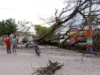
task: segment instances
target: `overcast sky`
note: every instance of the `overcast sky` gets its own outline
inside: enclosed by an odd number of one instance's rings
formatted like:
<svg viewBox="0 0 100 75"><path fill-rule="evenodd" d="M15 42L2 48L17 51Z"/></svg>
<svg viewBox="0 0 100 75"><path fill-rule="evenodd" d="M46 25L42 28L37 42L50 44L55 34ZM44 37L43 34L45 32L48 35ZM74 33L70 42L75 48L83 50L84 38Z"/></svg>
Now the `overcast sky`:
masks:
<svg viewBox="0 0 100 75"><path fill-rule="evenodd" d="M20 21L24 20L32 22L34 24L40 24L42 23L39 18L49 18L49 17L54 15L55 9L55 8L60 10L63 6L64 8L63 1L65 0L0 0L0 20L4 19L13 18L17 20L17 21L20 20Z"/></svg>
<svg viewBox="0 0 100 75"><path fill-rule="evenodd" d="M44 18L52 16L55 10L55 8L60 9L63 7L63 0L0 0L0 20L4 19L13 18L17 20L25 20L30 21L35 24L41 23L39 19L41 17L43 18L46 17Z"/></svg>

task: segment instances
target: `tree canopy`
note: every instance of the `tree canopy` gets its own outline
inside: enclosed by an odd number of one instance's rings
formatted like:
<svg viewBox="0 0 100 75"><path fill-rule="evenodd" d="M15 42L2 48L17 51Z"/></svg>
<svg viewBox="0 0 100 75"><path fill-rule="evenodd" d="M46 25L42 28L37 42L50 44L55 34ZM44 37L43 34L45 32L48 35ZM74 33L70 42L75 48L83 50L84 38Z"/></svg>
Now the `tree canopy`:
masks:
<svg viewBox="0 0 100 75"><path fill-rule="evenodd" d="M35 25L35 29L36 33L39 37L43 37L50 29L44 26L39 25Z"/></svg>
<svg viewBox="0 0 100 75"><path fill-rule="evenodd" d="M16 32L17 30L17 23L16 25L15 20L10 18L10 19L0 21L0 35L9 35Z"/></svg>

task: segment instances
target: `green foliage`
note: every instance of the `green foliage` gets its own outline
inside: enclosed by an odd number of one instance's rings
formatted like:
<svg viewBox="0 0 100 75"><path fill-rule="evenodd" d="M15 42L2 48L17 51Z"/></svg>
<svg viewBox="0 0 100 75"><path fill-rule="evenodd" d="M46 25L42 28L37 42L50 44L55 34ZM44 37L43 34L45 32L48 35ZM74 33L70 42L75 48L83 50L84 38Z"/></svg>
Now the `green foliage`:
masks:
<svg viewBox="0 0 100 75"><path fill-rule="evenodd" d="M46 27L39 25L35 25L35 28L36 34L40 37L44 36L47 32L48 34L48 32L50 29Z"/></svg>
<svg viewBox="0 0 100 75"><path fill-rule="evenodd" d="M0 21L0 35L9 35L16 32L17 30L17 26L14 19L6 19L8 20L4 20Z"/></svg>

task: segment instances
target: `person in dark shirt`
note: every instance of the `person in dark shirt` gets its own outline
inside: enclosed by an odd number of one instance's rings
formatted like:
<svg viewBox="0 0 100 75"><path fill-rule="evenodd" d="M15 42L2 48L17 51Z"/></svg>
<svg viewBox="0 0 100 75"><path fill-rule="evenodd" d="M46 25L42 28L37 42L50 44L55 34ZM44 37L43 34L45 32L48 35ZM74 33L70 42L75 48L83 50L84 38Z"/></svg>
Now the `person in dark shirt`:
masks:
<svg viewBox="0 0 100 75"><path fill-rule="evenodd" d="M35 39L34 43L35 42L34 46L35 52L39 57L40 55L40 51L37 41Z"/></svg>

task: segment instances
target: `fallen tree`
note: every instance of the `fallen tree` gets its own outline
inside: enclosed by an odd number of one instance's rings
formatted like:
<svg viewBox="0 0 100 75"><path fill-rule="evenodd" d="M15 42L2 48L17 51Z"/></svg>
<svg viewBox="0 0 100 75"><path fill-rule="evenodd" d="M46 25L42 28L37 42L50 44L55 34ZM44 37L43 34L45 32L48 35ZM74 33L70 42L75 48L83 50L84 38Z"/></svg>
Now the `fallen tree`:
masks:
<svg viewBox="0 0 100 75"><path fill-rule="evenodd" d="M69 8L70 6L71 1L74 2L72 1L74 0L69 0L69 5L68 3L66 7L62 9L61 13L58 14L58 10L56 10L55 15L55 21L53 22L54 24L50 27L50 31L42 37L38 39L39 42L46 41L44 40L48 37L47 36L51 35L56 32L56 30L63 26L64 24L68 24L70 20L71 22L75 17L77 20L77 16L80 16L82 18L82 22L80 23L81 27L81 29L79 30L77 30L77 32L71 35L64 39L65 40L60 43L60 47L64 47L68 48L75 45L80 42L82 41L79 40L71 45L69 43L65 44L67 40L68 40L75 35L80 33L80 31L84 29L84 27L89 25L88 20L89 22L90 17L91 15L89 11L87 12L84 11L88 9L87 8L91 7L95 4L92 3L92 6L90 2L92 0L78 0L76 1L76 5L71 8ZM91 18L92 18L91 22L93 23L90 23L96 25L97 24L97 20L92 17ZM68 30L66 30L65 34L63 34L62 38L64 38L64 36L65 36L69 33L70 29ZM93 16L97 15L95 16L99 15L97 14L98 13L93 14L95 11L97 12L96 9L92 11L92 14ZM66 13L68 12L71 11L71 13L67 15ZM47 42L49 43L50 44L52 40ZM74 24L74 22L71 23ZM52 44L53 46L53 41ZM69 47L66 47L67 46Z"/></svg>

